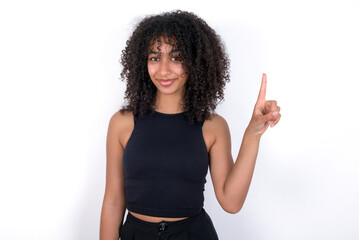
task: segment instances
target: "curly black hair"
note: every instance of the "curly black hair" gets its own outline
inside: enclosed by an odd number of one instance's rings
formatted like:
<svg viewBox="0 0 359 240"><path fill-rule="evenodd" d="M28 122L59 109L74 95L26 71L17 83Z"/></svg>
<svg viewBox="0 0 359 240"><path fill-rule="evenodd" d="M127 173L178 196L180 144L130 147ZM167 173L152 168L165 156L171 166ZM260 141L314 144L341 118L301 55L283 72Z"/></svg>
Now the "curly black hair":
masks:
<svg viewBox="0 0 359 240"><path fill-rule="evenodd" d="M121 74L122 81L126 79L127 81L125 97L128 101L119 111L122 113L126 111L130 111L141 116L148 114L153 114L157 88L150 79L147 68L148 50L151 45L162 37L169 39L169 43L174 47L182 51L181 63L188 76L185 86L184 101L184 109L187 119L191 124L195 121L202 121L211 118L211 110L214 111L218 103L224 99L224 90L226 83L230 81L229 68L230 61L220 37L205 21L194 14L195 13L179 10L175 10L157 15L151 15L147 16L136 25L135 29L127 42L124 50L122 50L121 63L123 67Z"/></svg>

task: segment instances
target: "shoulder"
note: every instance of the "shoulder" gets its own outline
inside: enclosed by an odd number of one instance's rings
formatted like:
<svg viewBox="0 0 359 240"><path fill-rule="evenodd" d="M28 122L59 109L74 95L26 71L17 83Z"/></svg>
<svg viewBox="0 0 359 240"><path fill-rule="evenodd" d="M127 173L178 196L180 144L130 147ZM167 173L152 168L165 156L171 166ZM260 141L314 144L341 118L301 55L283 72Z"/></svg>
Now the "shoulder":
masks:
<svg viewBox="0 0 359 240"><path fill-rule="evenodd" d="M119 112L121 111L116 111L111 117L109 121L108 132L108 134L115 135L121 144L122 145L123 141L122 137L126 136L128 132L131 132L134 126L133 116L132 111L126 111L123 113Z"/></svg>
<svg viewBox="0 0 359 240"><path fill-rule="evenodd" d="M210 149L216 142L220 141L220 139L224 138L228 138L229 134L230 136L229 128L228 124L225 118L219 114L215 113L212 113L210 119L209 119L205 121L203 127L203 131L205 134L211 140Z"/></svg>
<svg viewBox="0 0 359 240"><path fill-rule="evenodd" d="M216 113L212 113L210 119L205 120L205 124L207 128L210 128L214 130L218 128L222 128L228 126L227 122L224 117Z"/></svg>
<svg viewBox="0 0 359 240"><path fill-rule="evenodd" d="M121 125L125 124L133 119L132 111L129 111L129 110L122 113L118 110L111 116L110 121L111 122L116 125Z"/></svg>
<svg viewBox="0 0 359 240"><path fill-rule="evenodd" d="M134 120L133 119L132 111L126 111L123 113L119 112L121 111L117 111L111 116L109 124L113 127L117 129L129 127L127 126L132 124L130 123Z"/></svg>

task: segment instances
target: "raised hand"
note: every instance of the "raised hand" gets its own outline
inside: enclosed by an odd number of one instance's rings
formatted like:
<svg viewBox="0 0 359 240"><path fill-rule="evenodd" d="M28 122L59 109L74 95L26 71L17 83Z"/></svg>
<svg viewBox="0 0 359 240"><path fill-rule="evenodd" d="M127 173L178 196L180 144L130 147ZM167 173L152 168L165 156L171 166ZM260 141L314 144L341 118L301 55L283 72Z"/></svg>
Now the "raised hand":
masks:
<svg viewBox="0 0 359 240"><path fill-rule="evenodd" d="M266 93L267 77L265 73L263 73L261 86L259 94L253 113L252 118L246 130L247 132L252 133L258 136L260 136L266 131L269 126L273 127L279 122L281 115L279 112L280 108L275 100L270 100L266 101L265 99Z"/></svg>

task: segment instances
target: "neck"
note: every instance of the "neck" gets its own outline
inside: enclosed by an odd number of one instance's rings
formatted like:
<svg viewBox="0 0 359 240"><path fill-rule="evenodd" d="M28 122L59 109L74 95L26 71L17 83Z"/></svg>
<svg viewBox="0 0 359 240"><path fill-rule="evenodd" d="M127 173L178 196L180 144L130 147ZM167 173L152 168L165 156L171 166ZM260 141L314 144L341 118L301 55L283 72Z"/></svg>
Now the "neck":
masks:
<svg viewBox="0 0 359 240"><path fill-rule="evenodd" d="M160 112L171 113L175 113L182 112L184 111L183 104L183 96L179 94L164 94L157 91L156 96L155 110Z"/></svg>

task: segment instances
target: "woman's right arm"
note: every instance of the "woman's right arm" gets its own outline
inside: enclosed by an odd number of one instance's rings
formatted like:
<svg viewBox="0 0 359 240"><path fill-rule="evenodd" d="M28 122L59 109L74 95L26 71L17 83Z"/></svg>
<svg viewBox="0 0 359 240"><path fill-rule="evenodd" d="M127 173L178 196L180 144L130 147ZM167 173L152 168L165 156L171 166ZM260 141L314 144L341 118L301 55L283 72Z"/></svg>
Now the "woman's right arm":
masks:
<svg viewBox="0 0 359 240"><path fill-rule="evenodd" d="M120 142L120 136L123 129L126 124L122 124L123 116L117 111L111 118L109 122L107 135L106 148L106 185L102 208L100 226L100 240L118 240L120 235L123 220L126 208L125 202L125 198L124 177L122 160L123 154L123 147Z"/></svg>

